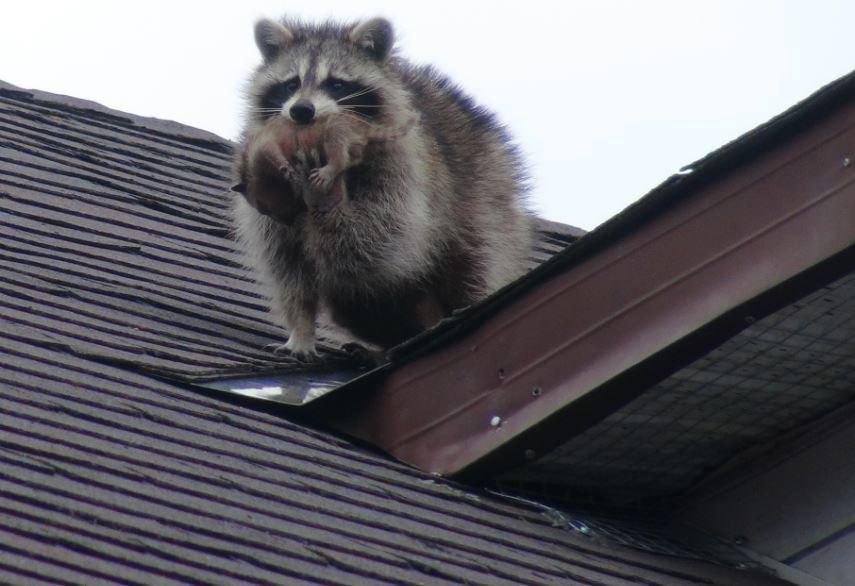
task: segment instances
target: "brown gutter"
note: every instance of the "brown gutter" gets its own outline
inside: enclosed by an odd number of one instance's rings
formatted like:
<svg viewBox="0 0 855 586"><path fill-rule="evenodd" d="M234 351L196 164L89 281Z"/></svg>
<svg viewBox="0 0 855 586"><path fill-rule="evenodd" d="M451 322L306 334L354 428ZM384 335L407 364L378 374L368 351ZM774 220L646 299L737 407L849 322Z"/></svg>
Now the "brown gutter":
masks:
<svg viewBox="0 0 855 586"><path fill-rule="evenodd" d="M798 283L799 274L819 279L818 266L826 273L852 270L855 245L855 105L849 101L804 128L714 178L695 182L695 187L653 212L637 213L631 225L604 245L514 298L468 332L392 371L375 391L336 398L325 407L324 422L386 450L400 460L439 474L506 469L576 435L680 366L679 349L687 356L699 348L697 334L710 332L710 326L728 317L727 331L760 315L738 315L740 309L764 311L749 304L762 299L767 306L770 291L785 297L781 286ZM578 241L580 247L600 229Z"/></svg>

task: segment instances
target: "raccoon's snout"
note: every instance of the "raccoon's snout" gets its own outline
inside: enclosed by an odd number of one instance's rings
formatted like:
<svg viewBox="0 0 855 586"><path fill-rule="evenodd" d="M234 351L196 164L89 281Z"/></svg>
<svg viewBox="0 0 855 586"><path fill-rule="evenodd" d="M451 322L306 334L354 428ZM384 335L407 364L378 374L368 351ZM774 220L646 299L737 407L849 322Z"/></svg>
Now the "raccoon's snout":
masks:
<svg viewBox="0 0 855 586"><path fill-rule="evenodd" d="M315 109L313 105L309 100L301 99L292 105L289 112L292 119L298 123L305 124L311 122L315 114Z"/></svg>

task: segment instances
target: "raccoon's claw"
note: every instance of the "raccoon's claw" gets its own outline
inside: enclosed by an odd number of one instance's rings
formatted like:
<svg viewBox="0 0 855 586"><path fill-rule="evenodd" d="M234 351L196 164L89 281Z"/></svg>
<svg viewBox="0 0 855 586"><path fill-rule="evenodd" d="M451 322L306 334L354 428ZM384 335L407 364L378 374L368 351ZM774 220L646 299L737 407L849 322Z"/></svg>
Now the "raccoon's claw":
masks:
<svg viewBox="0 0 855 586"><path fill-rule="evenodd" d="M291 356L302 362L316 362L321 358L313 344L311 347L297 347L296 343L291 344L296 338L290 338L285 344L273 343L265 345L264 349L278 355Z"/></svg>
<svg viewBox="0 0 855 586"><path fill-rule="evenodd" d="M312 169L309 174L309 178L313 186L319 189L326 190L331 186L333 179L332 175L325 167Z"/></svg>

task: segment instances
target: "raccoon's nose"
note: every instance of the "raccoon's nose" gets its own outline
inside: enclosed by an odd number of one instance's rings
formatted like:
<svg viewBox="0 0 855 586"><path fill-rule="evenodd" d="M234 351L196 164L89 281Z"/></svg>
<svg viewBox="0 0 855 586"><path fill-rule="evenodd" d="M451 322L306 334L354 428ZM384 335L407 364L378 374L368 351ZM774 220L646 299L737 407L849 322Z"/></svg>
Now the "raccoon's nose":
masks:
<svg viewBox="0 0 855 586"><path fill-rule="evenodd" d="M292 119L301 124L308 124L313 118L315 113L315 109L312 103L307 100L300 100L293 104L289 111Z"/></svg>

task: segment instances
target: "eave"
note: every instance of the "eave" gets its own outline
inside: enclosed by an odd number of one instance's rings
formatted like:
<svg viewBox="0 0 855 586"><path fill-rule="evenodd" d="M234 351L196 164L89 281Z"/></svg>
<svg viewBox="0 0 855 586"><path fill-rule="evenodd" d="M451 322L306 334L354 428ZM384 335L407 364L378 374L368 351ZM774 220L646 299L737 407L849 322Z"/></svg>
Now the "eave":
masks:
<svg viewBox="0 0 855 586"><path fill-rule="evenodd" d="M536 457L588 428L659 381L761 317L855 268L855 83L850 75L828 86L789 111L691 166L514 286L398 351L397 360L378 384L327 397L311 408L329 425L367 441L419 468L441 474L495 474Z"/></svg>

